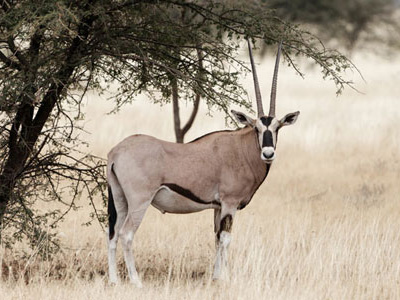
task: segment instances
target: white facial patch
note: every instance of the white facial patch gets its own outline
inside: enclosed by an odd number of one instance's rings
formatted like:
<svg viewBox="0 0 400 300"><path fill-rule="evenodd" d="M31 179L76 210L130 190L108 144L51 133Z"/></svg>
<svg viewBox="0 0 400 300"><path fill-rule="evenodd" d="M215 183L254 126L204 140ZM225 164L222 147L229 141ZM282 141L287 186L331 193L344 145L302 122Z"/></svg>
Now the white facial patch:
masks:
<svg viewBox="0 0 400 300"><path fill-rule="evenodd" d="M275 149L272 147L263 147L261 153L261 159L265 161L272 161L275 157Z"/></svg>

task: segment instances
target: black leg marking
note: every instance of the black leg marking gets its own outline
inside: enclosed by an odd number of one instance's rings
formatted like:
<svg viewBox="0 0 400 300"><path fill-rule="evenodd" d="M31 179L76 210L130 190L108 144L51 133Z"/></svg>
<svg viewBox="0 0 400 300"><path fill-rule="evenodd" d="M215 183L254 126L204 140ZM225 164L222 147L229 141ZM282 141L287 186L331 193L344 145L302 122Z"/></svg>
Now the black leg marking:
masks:
<svg viewBox="0 0 400 300"><path fill-rule="evenodd" d="M165 183L161 184L169 188L173 191L195 202L202 204L208 204L206 205L212 204L220 206L220 203L214 200L215 201L208 202L201 199L190 191L190 190L184 188L176 184L170 183Z"/></svg>
<svg viewBox="0 0 400 300"><path fill-rule="evenodd" d="M233 220L232 215L228 214L229 215L224 216L220 222L220 228L218 234L217 232L217 237L219 241L220 235L222 231L231 232L232 224L233 224Z"/></svg>

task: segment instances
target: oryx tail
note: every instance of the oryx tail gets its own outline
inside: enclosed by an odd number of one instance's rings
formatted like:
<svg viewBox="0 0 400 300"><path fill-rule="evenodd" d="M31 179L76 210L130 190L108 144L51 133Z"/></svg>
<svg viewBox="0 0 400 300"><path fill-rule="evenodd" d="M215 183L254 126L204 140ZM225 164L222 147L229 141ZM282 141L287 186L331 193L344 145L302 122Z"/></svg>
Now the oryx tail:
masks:
<svg viewBox="0 0 400 300"><path fill-rule="evenodd" d="M109 226L109 237L110 241L114 236L115 232L115 226L117 219L117 214L116 210L111 186L109 184L108 187L108 206ZM114 171L113 169L113 165L111 165L111 167L110 176L114 176L114 181L118 181Z"/></svg>

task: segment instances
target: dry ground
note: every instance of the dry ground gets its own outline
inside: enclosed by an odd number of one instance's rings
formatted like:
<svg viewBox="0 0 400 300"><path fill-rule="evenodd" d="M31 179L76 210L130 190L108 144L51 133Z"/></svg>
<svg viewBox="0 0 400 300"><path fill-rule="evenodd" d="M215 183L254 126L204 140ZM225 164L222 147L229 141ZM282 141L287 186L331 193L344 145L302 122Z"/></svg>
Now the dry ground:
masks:
<svg viewBox="0 0 400 300"><path fill-rule="evenodd" d="M19 255L1 250L0 257L5 260L0 288L0 299L262 299L400 299L400 84L400 57L395 62L359 54L354 60L363 73L366 83L357 78L357 87L363 94L348 89L341 97L336 98L332 84L321 80L316 70L308 69L305 81L286 68L281 68L278 91L278 115L300 109L301 114L297 124L281 131L278 149L278 155L269 176L246 209L238 213L234 221L233 238L230 249L230 281L216 283L211 281L214 250L212 211L188 215L162 215L154 209L150 208L134 240L134 249L138 270L145 286L141 291L125 282L115 287L107 285L106 238L98 226L80 227L88 208L72 214L63 225L60 234L66 249L52 262L40 262L34 256L27 262L9 264ZM173 140L170 107L158 108L140 100L117 115L103 115L111 106L92 94L87 105L88 115L86 128L93 133L86 138L92 143L92 153L104 156L111 147L127 135L138 132L151 134L164 139ZM225 128L224 120L217 112L213 118L205 116L204 106L200 117L189 135L188 140L209 131ZM272 67L272 59L267 59L259 66L263 84L264 98L268 96ZM30 270L16 280L7 274L16 270ZM121 252L119 252L120 274L125 275ZM244 81L252 93L251 77Z"/></svg>

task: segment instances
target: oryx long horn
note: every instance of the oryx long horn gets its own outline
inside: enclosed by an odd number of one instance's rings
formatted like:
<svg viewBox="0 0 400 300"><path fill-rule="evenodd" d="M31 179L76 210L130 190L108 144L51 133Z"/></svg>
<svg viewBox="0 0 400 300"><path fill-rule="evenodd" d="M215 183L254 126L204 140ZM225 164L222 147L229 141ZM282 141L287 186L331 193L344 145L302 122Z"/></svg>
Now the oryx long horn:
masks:
<svg viewBox="0 0 400 300"><path fill-rule="evenodd" d="M278 48L275 65L273 77L271 92L270 103L270 108L268 116L275 117L276 94L277 86L277 81L279 66L280 57L281 53L282 41L281 41Z"/></svg>
<svg viewBox="0 0 400 300"><path fill-rule="evenodd" d="M260 90L258 79L255 66L254 60L253 58L251 45L249 40L247 40L248 44L249 54L251 63L253 78L255 90L257 107L258 117L260 117L264 115Z"/></svg>

